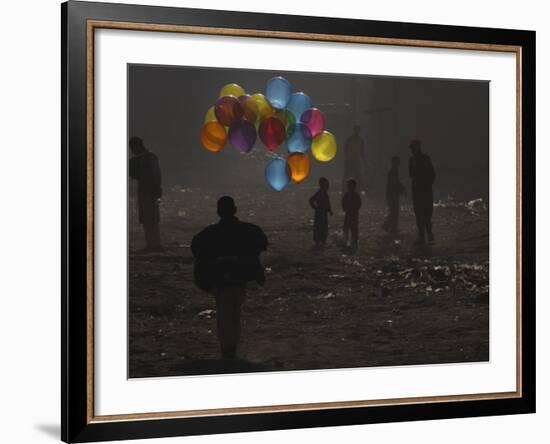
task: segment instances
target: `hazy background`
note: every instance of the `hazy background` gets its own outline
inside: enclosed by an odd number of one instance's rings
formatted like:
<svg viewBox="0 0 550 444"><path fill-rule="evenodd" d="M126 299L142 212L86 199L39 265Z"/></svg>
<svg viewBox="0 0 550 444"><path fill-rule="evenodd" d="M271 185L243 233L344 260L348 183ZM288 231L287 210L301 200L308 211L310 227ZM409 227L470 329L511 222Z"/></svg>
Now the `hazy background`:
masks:
<svg viewBox="0 0 550 444"><path fill-rule="evenodd" d="M369 188L373 196L382 195L391 155L399 155L402 160L402 179L407 186L408 142L414 138L422 139L424 151L431 156L437 171L436 198L445 198L449 193L460 199L488 198L489 168L489 83L482 81L406 78L324 73L144 65L129 65L129 135L142 137L146 146L158 155L162 170L164 186L210 186L216 189L256 185L267 186L264 181L264 169L269 159L259 137L251 153L241 154L227 144L221 153L215 154L205 150L200 146L199 133L207 109L215 103L221 88L228 83L238 83L249 93L264 92L266 81L275 76L282 75L291 82L294 91L302 91L309 95L314 105L326 115L326 128L336 136L339 148L337 156L329 163L312 162L312 172L304 184L309 187L317 182L319 176L324 175L336 185L343 177L343 147L355 124L361 125L361 135L366 143ZM286 145L280 145L277 154L286 155Z"/></svg>

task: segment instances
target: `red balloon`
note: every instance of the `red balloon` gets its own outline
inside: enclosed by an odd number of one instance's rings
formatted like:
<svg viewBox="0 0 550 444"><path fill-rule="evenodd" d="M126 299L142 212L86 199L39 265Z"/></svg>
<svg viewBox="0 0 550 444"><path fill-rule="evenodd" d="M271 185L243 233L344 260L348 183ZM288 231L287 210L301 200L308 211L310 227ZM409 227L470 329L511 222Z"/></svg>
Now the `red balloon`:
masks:
<svg viewBox="0 0 550 444"><path fill-rule="evenodd" d="M219 99L218 100L215 105L215 114L217 119L221 124L225 126L229 126L233 123L239 120L243 117L244 111L241 103L237 97L228 95L230 96L224 96Z"/></svg>
<svg viewBox="0 0 550 444"><path fill-rule="evenodd" d="M259 136L262 141L267 148L272 151L276 149L285 139L286 135L285 127L282 121L275 117L268 117L263 119L260 125L259 130Z"/></svg>

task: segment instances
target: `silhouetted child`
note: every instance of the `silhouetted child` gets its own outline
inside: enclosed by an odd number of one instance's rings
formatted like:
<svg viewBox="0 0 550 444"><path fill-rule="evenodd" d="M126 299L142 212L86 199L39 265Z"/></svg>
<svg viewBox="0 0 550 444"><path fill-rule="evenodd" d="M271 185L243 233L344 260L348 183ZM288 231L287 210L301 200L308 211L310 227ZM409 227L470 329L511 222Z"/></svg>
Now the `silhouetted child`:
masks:
<svg viewBox="0 0 550 444"><path fill-rule="evenodd" d="M349 179L346 184L347 186L347 190L342 199L342 208L345 214L343 228L345 239L345 245L348 247L349 235L351 231L351 246L355 248L358 243L358 231L359 213L362 203L360 195L356 191L357 182L353 179Z"/></svg>
<svg viewBox="0 0 550 444"><path fill-rule="evenodd" d="M384 221L383 228L386 231L394 233L398 231L400 207L400 196L406 194L405 189L400 180L399 173L400 159L397 155L391 158L391 168L387 174L386 195L386 200L388 207L388 214L386 220Z"/></svg>
<svg viewBox="0 0 550 444"><path fill-rule="evenodd" d="M310 198L309 202L314 211L314 223L313 238L316 246L321 246L325 245L328 234L328 214L333 215L328 194L329 184L329 180L323 177L319 179L319 190Z"/></svg>

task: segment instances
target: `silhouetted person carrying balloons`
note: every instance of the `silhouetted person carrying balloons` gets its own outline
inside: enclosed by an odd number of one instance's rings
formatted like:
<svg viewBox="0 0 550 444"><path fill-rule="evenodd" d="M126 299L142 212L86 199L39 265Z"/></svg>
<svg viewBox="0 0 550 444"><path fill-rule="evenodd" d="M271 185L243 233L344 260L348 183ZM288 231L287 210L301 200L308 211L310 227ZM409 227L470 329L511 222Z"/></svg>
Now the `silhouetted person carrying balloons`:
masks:
<svg viewBox="0 0 550 444"><path fill-rule="evenodd" d="M161 251L162 249L160 234L160 212L159 203L162 193L161 172L157 156L146 148L141 138L136 137L132 137L128 143L133 154L129 164L129 176L137 181L138 215L140 224L142 224L145 236L146 246L142 251L144 252Z"/></svg>
<svg viewBox="0 0 550 444"><path fill-rule="evenodd" d="M366 179L364 178L366 170L366 164L365 145L360 133L360 125L353 125L353 134L346 141L344 148L344 181L351 177L352 177L356 180L357 186L360 190L364 190L366 187Z"/></svg>
<svg viewBox="0 0 550 444"><path fill-rule="evenodd" d="M398 231L400 207L400 196L406 193L405 189L400 180L399 173L400 159L397 155L391 158L391 168L387 174L386 193L386 200L388 207L388 214L386 220L384 221L383 228L390 233L394 233Z"/></svg>
<svg viewBox="0 0 550 444"><path fill-rule="evenodd" d="M310 205L314 210L314 219L313 236L314 242L317 247L325 246L328 235L328 215L333 215L328 193L329 185L328 179L321 177L319 180L319 189L309 200Z"/></svg>
<svg viewBox="0 0 550 444"><path fill-rule="evenodd" d="M344 219L343 231L344 231L345 242L346 248L349 244L349 236L351 233L351 247L355 249L358 244L359 210L362 204L361 196L356 192L357 182L353 179L348 179L346 183L347 190L342 199L342 208L345 214Z"/></svg>
<svg viewBox="0 0 550 444"><path fill-rule="evenodd" d="M246 295L246 282L255 281L262 285L265 281L264 270L259 259L260 253L266 250L268 245L267 239L261 228L254 224L242 222L235 216L237 209L233 199L227 195L217 201L217 212L220 218L219 222L209 226L196 235L192 239L191 249L195 259L195 281L200 288L213 294L216 302L217 333L220 344L222 357L226 359L235 359L241 332L241 307Z"/></svg>
<svg viewBox="0 0 550 444"><path fill-rule="evenodd" d="M409 161L409 172L412 182L412 197L418 233L418 238L415 244L424 244L427 236L430 242L434 240L432 229L433 199L433 192L432 187L435 180L435 170L432 164L430 157L422 152L421 143L419 140L413 140L410 144L412 155Z"/></svg>

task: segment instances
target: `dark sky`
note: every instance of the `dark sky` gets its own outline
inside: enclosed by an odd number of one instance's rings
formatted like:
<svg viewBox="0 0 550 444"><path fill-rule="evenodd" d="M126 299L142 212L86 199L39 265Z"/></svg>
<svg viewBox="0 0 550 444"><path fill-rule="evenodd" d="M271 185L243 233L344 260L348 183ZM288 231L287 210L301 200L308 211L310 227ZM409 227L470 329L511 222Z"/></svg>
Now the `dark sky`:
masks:
<svg viewBox="0 0 550 444"><path fill-rule="evenodd" d="M159 157L165 186L180 184L184 186L246 186L252 184L263 185L264 168L269 159L265 154L266 149L259 140L249 154L241 154L228 145L218 155L208 152L200 147L199 134L206 110L216 102L221 87L228 83L238 83L249 93L264 92L266 81L279 74L290 80L294 91L302 91L309 95L314 105L325 113L326 128L335 135L340 149L334 160L325 164L313 160L311 176L305 181L306 186L313 185L322 174L336 183L343 178L343 146L354 124L359 124L366 143L369 168L369 182L375 193L381 193L391 156L398 155L402 158L402 181L407 184L407 160L410 155L408 144L412 138L422 139L424 151L431 156L438 174L436 192L442 197L451 192L463 198L488 197L489 133L489 82L479 81L427 79L319 73L145 65L129 65L129 136L139 136ZM287 152L283 144L276 152L283 155Z"/></svg>

